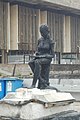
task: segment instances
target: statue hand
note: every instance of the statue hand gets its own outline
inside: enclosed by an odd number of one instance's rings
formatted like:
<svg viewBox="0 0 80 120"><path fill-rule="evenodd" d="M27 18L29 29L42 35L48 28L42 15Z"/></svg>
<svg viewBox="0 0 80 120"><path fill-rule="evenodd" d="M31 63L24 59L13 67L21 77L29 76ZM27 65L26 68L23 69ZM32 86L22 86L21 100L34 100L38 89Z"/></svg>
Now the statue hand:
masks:
<svg viewBox="0 0 80 120"><path fill-rule="evenodd" d="M39 52L35 52L35 55L39 55Z"/></svg>

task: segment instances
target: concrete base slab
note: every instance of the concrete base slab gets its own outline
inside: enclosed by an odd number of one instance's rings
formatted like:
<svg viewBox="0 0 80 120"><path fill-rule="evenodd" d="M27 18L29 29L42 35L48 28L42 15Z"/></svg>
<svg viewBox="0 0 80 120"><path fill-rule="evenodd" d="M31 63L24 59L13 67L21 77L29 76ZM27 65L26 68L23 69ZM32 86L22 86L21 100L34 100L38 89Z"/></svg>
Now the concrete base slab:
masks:
<svg viewBox="0 0 80 120"><path fill-rule="evenodd" d="M23 120L33 120L44 119L42 118L46 119L51 117L50 116L61 113L62 112L69 111L73 111L74 110L72 106L71 105L61 106L55 106L46 108L41 104L32 102L30 103L25 105L19 106L15 106L7 104L6 103L0 104L0 116L3 116L11 118L9 117L14 118L20 119L19 118Z"/></svg>
<svg viewBox="0 0 80 120"><path fill-rule="evenodd" d="M57 113L58 113L66 111L72 110L74 109L69 106L71 105L63 106L55 106L48 108L43 108L45 107L41 104L35 103L29 103L28 105L24 106L23 105L20 111L20 118L28 120L37 120L43 118L47 119L49 117Z"/></svg>
<svg viewBox="0 0 80 120"><path fill-rule="evenodd" d="M56 84L52 85L52 86L57 88L59 91L69 93L77 100L75 101L80 101L80 85L65 85L59 84Z"/></svg>
<svg viewBox="0 0 80 120"><path fill-rule="evenodd" d="M19 112L20 108L16 106L13 106L9 104L5 103L1 103L0 106L0 116L11 117L19 117Z"/></svg>
<svg viewBox="0 0 80 120"><path fill-rule="evenodd" d="M42 118L46 119L50 116L57 114L61 112L68 111L75 111L71 104L72 103L73 103L75 99L70 95L70 93L57 92L54 90L50 90L46 89L44 90L34 89L21 88L17 89L15 93L8 93L2 101L0 101L0 116L10 117L13 118L17 118L17 119L19 118L23 120L33 120L44 119Z"/></svg>

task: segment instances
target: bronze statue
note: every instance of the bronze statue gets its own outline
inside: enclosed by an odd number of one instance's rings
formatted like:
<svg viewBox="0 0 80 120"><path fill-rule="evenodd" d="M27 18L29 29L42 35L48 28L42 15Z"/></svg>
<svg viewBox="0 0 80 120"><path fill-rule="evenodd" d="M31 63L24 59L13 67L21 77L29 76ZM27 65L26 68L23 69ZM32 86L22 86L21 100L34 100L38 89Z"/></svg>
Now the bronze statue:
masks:
<svg viewBox="0 0 80 120"><path fill-rule="evenodd" d="M49 33L50 33L49 29L47 25L41 25L40 28L41 37L38 41L37 50L35 56L35 58L29 62L29 65L32 70L33 74L34 72L33 80L31 88L34 88L36 84L37 80L39 80L38 84L38 88L40 89L44 89L49 88L49 78L50 64L52 60L52 57L54 57L54 41L51 40ZM55 87L54 89L56 89Z"/></svg>

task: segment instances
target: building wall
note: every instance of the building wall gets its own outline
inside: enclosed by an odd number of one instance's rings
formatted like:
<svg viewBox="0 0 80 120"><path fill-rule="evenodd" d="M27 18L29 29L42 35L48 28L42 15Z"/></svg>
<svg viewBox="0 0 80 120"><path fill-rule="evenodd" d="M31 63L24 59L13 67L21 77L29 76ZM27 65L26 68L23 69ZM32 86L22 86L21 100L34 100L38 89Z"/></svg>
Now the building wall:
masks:
<svg viewBox="0 0 80 120"><path fill-rule="evenodd" d="M19 35L18 33L19 37L18 35L19 39L18 44L18 48L21 50L33 51L34 52L36 47L39 34L38 30L39 26L39 9L30 8L22 6L19 6L19 20L18 18L19 27L18 25L19 31Z"/></svg>
<svg viewBox="0 0 80 120"><path fill-rule="evenodd" d="M73 8L74 9L80 10L80 1L78 0L44 0L42 1L47 2L58 6L62 6L66 8L67 7L69 7L69 9ZM28 0L26 0L26 1L27 1Z"/></svg>
<svg viewBox="0 0 80 120"><path fill-rule="evenodd" d="M75 16L71 16L70 20L71 24L71 33L70 31L71 35L71 51L73 52L77 51L77 47L80 47L80 16L76 16L75 18Z"/></svg>
<svg viewBox="0 0 80 120"><path fill-rule="evenodd" d="M49 26L52 39L55 41L55 51L58 52L76 52L78 46L79 48L80 46L80 16L72 14L73 15L66 15L66 11L65 13L60 13L51 9L47 9L47 7L45 10L38 8L33 7L31 8L30 6L28 7L21 5L10 5L10 3L6 3L0 2L0 12L1 10L0 19L0 40L1 42L0 49L2 49L4 48L8 50L27 50L28 52L29 53L34 52L36 49L37 42L40 36L39 29L40 24L45 23ZM64 2L64 0L62 0L62 5ZM51 2L51 0L50 1L46 0L47 2ZM56 3L58 2L54 0L55 4ZM75 2L74 3L75 5Z"/></svg>
<svg viewBox="0 0 80 120"><path fill-rule="evenodd" d="M48 14L47 18L47 22L50 29L51 37L55 42L55 51L60 52L64 51L63 50L63 24L64 26L63 22L64 18L63 20L64 16L65 15L57 13L49 11L46 13Z"/></svg>
<svg viewBox="0 0 80 120"><path fill-rule="evenodd" d="M48 25L50 29L51 37L55 42L55 51L58 52L76 52L77 48L77 46L80 46L79 44L80 38L79 31L80 33L80 17L76 15L71 16L69 15L63 14L56 12L48 10L43 10L32 8L28 8L23 6L19 6L19 49L24 49L30 51L35 51L37 42L40 35L39 34L39 28L40 24L44 23L48 24Z"/></svg>
<svg viewBox="0 0 80 120"><path fill-rule="evenodd" d="M55 13L45 10L44 11L39 9L30 8L22 6L19 6L19 42L18 46L19 44L19 49L33 51L35 51L37 42L39 37L39 26L44 23L44 24L48 24L48 25L50 29L51 37L55 42L55 51L59 52L62 51L63 51L63 15L56 13Z"/></svg>
<svg viewBox="0 0 80 120"><path fill-rule="evenodd" d="M75 10L80 10L80 1L78 0L14 0L12 1L16 1L20 2L18 1L30 4L41 5L47 5L47 7L54 7L56 9L61 9L59 8L63 9L63 8L67 10L68 11L69 10L73 10L74 12L78 12L74 10L77 9ZM11 0L9 0L9 1L10 1Z"/></svg>

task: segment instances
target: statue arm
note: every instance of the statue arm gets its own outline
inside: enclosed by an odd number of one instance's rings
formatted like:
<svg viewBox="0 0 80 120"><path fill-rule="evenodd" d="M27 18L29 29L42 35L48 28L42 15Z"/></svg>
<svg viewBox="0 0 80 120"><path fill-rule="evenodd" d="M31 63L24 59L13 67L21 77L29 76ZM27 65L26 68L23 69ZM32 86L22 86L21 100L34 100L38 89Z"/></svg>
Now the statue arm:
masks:
<svg viewBox="0 0 80 120"><path fill-rule="evenodd" d="M36 50L35 55L39 55L38 48L38 44L39 46L40 38L38 41Z"/></svg>
<svg viewBox="0 0 80 120"><path fill-rule="evenodd" d="M51 42L51 50L50 54L54 57L54 47L55 43L52 39Z"/></svg>

